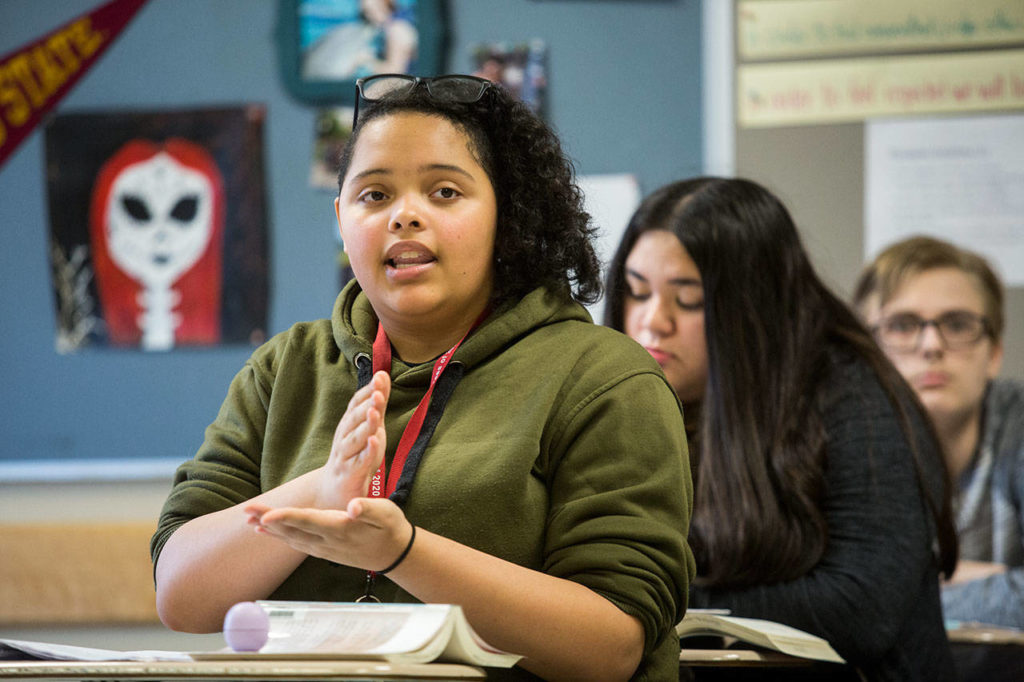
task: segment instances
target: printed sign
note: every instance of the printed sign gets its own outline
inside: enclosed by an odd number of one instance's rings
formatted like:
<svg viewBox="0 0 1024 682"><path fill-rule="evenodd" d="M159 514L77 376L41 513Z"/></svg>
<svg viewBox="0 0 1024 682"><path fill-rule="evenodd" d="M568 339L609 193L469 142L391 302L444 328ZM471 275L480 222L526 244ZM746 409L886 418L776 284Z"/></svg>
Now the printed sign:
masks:
<svg viewBox="0 0 1024 682"><path fill-rule="evenodd" d="M738 3L737 42L741 60L761 60L782 58L866 54L940 48L975 48L1024 43L1024 2L1016 0L900 0L748 0Z"/></svg>
<svg viewBox="0 0 1024 682"><path fill-rule="evenodd" d="M869 260L888 244L918 234L931 235L982 253L997 267L1008 286L1024 286L1024 116L985 116L871 121L865 128L865 257Z"/></svg>
<svg viewBox="0 0 1024 682"><path fill-rule="evenodd" d="M859 121L871 117L913 114L1024 109L1024 50L1002 50L998 51L905 57L874 58L743 65L737 69L737 118L740 127L755 128Z"/></svg>

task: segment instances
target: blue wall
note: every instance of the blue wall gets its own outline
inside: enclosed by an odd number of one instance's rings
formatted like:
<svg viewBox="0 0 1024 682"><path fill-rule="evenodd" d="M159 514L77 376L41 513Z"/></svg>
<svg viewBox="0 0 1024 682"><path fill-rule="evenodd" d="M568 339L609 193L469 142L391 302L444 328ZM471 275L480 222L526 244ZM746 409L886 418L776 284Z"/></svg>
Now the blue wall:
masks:
<svg viewBox="0 0 1024 682"><path fill-rule="evenodd" d="M64 357L54 351L55 326L47 250L48 227L43 166L43 136L37 130L0 169L0 326L0 460L185 459L195 451L230 382L252 349L177 350L166 354L94 349ZM88 110L175 108L260 102L267 106L265 141L271 247L270 333L282 331L295 321L328 316L337 289L335 226L330 194L307 187L314 111L290 99L279 80L273 39L276 7L274 0L151 0L111 49L58 107L60 113ZM582 174L635 173L645 193L665 182L701 171L700 70L700 3L694 0L454 0L449 3L448 71L469 70L468 46L474 42L539 38L548 42L549 117ZM3 0L0 4L0 55L9 52L101 4L101 0Z"/></svg>

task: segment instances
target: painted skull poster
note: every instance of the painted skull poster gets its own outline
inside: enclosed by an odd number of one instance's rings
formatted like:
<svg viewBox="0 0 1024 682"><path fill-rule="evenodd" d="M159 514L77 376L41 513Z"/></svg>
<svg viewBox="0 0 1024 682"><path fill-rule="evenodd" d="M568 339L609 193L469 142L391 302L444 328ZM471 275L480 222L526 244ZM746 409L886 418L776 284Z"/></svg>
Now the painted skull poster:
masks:
<svg viewBox="0 0 1024 682"><path fill-rule="evenodd" d="M234 108L155 112L80 113L56 116L45 129L51 264L57 323L56 349L64 354L89 346L114 346L161 352L183 347L260 343L265 338L268 291L268 233L262 143L265 112L261 105Z"/></svg>

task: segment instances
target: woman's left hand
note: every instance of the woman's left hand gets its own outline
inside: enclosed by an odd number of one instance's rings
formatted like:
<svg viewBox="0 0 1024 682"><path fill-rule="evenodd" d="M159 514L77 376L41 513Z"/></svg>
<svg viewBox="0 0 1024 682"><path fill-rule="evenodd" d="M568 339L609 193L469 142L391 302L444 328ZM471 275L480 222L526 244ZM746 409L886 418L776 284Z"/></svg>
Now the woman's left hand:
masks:
<svg viewBox="0 0 1024 682"><path fill-rule="evenodd" d="M357 498L350 501L345 510L288 507L275 509L261 504L251 504L245 509L249 516L248 523L255 527L256 532L272 536L301 552L341 564L367 570L382 570L391 565L403 551L411 538L412 528L400 507L385 498Z"/></svg>

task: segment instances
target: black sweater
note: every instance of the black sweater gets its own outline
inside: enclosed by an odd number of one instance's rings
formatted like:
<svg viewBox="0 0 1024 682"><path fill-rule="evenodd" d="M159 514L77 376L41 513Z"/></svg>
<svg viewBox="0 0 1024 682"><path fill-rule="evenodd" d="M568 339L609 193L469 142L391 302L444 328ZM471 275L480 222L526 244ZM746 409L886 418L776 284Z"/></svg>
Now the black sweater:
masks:
<svg viewBox="0 0 1024 682"><path fill-rule="evenodd" d="M933 555L934 527L918 485L911 453L896 416L873 371L862 360L836 360L824 381L823 420L827 433L824 511L828 527L828 544L821 559L807 574L790 581L741 589L691 588L690 608L730 608L732 615L775 620L823 637L869 680L955 680L951 654L942 621L937 562ZM930 485L941 486L941 471L930 471ZM922 432L917 442L926 448L931 441ZM923 459L935 461L933 452L925 452Z"/></svg>

